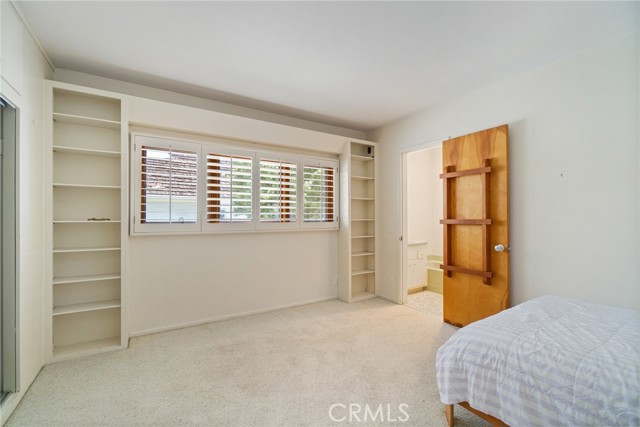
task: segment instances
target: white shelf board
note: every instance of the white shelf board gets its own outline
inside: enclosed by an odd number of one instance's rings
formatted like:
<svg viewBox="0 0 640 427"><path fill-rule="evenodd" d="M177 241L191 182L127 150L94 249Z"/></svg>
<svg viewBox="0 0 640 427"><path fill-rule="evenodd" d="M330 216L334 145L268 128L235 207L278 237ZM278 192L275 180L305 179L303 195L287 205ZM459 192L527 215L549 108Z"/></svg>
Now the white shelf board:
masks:
<svg viewBox="0 0 640 427"><path fill-rule="evenodd" d="M355 160L366 161L370 161L374 160L374 157L361 155L352 154L351 157L351 158Z"/></svg>
<svg viewBox="0 0 640 427"><path fill-rule="evenodd" d="M351 200L364 201L372 201L376 200L374 198L356 197L351 197Z"/></svg>
<svg viewBox="0 0 640 427"><path fill-rule="evenodd" d="M117 151L102 150L98 150L81 148L65 146L53 145L53 152L61 152L77 154L81 154L97 156L116 157L120 157L121 153Z"/></svg>
<svg viewBox="0 0 640 427"><path fill-rule="evenodd" d="M361 270L356 270L352 272L352 276L368 274L372 274L375 273L375 270L367 269L363 269Z"/></svg>
<svg viewBox="0 0 640 427"><path fill-rule="evenodd" d="M351 236L352 239L360 239L369 238L373 238L376 236L372 235L361 235L357 236Z"/></svg>
<svg viewBox="0 0 640 427"><path fill-rule="evenodd" d="M372 293L367 291L362 291L364 292L359 292L351 295L350 302L355 302L374 298L377 296L376 295Z"/></svg>
<svg viewBox="0 0 640 427"><path fill-rule="evenodd" d="M357 257L366 256L375 255L375 252L355 252L350 255L353 257Z"/></svg>
<svg viewBox="0 0 640 427"><path fill-rule="evenodd" d="M372 218L359 218L357 219L353 219L350 221L355 222L371 222L376 221Z"/></svg>
<svg viewBox="0 0 640 427"><path fill-rule="evenodd" d="M94 185L80 184L58 183L53 182L53 187L62 188L74 188L97 189L120 190L121 188L120 186L106 185Z"/></svg>
<svg viewBox="0 0 640 427"><path fill-rule="evenodd" d="M374 177L363 176L359 176L353 175L350 177L354 180L362 180L366 181L369 180L374 180Z"/></svg>
<svg viewBox="0 0 640 427"><path fill-rule="evenodd" d="M75 304L60 306L53 308L53 316L79 313L95 311L116 308L122 307L120 300L109 300L107 301L100 301L87 303Z"/></svg>
<svg viewBox="0 0 640 427"><path fill-rule="evenodd" d="M118 121L109 120L92 117L75 115L62 113L57 113L53 112L53 120L58 121L75 124L98 127L108 128L112 129L116 129L120 128L120 122Z"/></svg>
<svg viewBox="0 0 640 427"><path fill-rule="evenodd" d="M53 285L61 284L74 283L89 282L109 280L116 279L120 279L121 277L120 273L111 273L113 274L89 275L82 276L62 277L54 277L53 281Z"/></svg>
<svg viewBox="0 0 640 427"><path fill-rule="evenodd" d="M92 252L115 251L118 251L122 248L118 247L94 247L92 248L54 248L52 253L71 253Z"/></svg>
<svg viewBox="0 0 640 427"><path fill-rule="evenodd" d="M54 225L55 224L98 224L121 223L121 220L96 221L82 220L53 220Z"/></svg>
<svg viewBox="0 0 640 427"><path fill-rule="evenodd" d="M74 344L56 347L54 347L53 352L54 360L59 361L81 356L85 356L118 349L124 349L122 348L120 336L110 338Z"/></svg>

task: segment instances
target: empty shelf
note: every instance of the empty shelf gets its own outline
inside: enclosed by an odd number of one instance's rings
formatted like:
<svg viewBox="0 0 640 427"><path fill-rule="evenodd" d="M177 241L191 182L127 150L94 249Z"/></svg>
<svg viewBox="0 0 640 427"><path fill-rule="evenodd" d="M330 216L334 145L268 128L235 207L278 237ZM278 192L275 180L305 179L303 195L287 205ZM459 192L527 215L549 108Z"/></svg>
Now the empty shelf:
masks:
<svg viewBox="0 0 640 427"><path fill-rule="evenodd" d="M120 122L111 120L97 118L91 117L68 114L62 113L53 113L53 121L59 121L69 123L91 126L107 128L116 129L120 127Z"/></svg>
<svg viewBox="0 0 640 427"><path fill-rule="evenodd" d="M364 269L362 270L356 270L352 272L352 276L375 273L375 270L368 269Z"/></svg>
<svg viewBox="0 0 640 427"><path fill-rule="evenodd" d="M73 357L77 357L80 355L87 355L99 353L105 351L113 350L122 348L120 336L86 342L55 347L54 348L53 353L54 359L61 360Z"/></svg>
<svg viewBox="0 0 640 427"><path fill-rule="evenodd" d="M350 300L351 302L355 302L373 298L377 297L376 296L376 295L372 293L367 291L366 291L355 293L351 296Z"/></svg>
<svg viewBox="0 0 640 427"><path fill-rule="evenodd" d="M67 305L55 307L53 309L53 316L86 312L108 309L117 308L121 307L121 304L120 300L110 300L108 301L102 301L87 303Z"/></svg>
<svg viewBox="0 0 640 427"><path fill-rule="evenodd" d="M99 247L95 248L54 248L52 253L70 253L87 252L91 252L114 251L118 251L122 248L118 247Z"/></svg>
<svg viewBox="0 0 640 427"><path fill-rule="evenodd" d="M88 149L75 147L63 146L59 146L55 145L57 146L53 146L53 152L61 152L77 154L81 154L97 156L116 157L120 157L121 153L117 151Z"/></svg>
<svg viewBox="0 0 640 427"><path fill-rule="evenodd" d="M87 282L109 280L116 279L120 279L121 277L120 273L112 273L114 274L90 275L83 276L63 277L54 277L53 282L54 285L58 284L75 283Z"/></svg>
<svg viewBox="0 0 640 427"><path fill-rule="evenodd" d="M370 161L374 160L374 157L370 156L366 156L353 154L352 153L351 158L354 160L366 161Z"/></svg>
<svg viewBox="0 0 640 427"><path fill-rule="evenodd" d="M109 185L98 185L80 184L58 183L53 183L53 187L64 188L77 188L100 189L108 189L119 190L122 188L118 185L119 186Z"/></svg>
<svg viewBox="0 0 640 427"><path fill-rule="evenodd" d="M352 258L353 256L357 257L362 256L368 256L376 254L373 252L356 252L351 254Z"/></svg>

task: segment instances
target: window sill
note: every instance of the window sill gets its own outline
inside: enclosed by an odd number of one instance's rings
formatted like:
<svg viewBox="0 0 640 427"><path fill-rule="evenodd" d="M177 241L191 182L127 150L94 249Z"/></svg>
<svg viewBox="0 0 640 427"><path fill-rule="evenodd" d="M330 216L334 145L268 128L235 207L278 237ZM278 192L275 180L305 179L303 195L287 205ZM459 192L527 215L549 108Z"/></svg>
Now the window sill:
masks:
<svg viewBox="0 0 640 427"><path fill-rule="evenodd" d="M192 231L188 231L148 232L132 232L128 235L131 237L162 236L188 236L211 235L247 234L263 234L267 233L271 234L288 233L311 232L336 232L340 229L338 226L330 228L312 228L308 227L287 229L262 229L240 230Z"/></svg>

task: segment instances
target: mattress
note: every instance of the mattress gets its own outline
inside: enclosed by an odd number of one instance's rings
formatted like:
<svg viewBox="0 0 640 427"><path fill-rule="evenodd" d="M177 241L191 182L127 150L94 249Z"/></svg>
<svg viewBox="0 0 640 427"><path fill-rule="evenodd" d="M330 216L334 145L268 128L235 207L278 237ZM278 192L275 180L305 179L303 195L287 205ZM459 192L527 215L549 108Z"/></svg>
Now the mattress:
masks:
<svg viewBox="0 0 640 427"><path fill-rule="evenodd" d="M546 296L529 301L460 329L438 351L436 360L437 382L443 404L453 404L466 401L474 408L498 418L511 426L640 426L640 312L601 305L564 297Z"/></svg>

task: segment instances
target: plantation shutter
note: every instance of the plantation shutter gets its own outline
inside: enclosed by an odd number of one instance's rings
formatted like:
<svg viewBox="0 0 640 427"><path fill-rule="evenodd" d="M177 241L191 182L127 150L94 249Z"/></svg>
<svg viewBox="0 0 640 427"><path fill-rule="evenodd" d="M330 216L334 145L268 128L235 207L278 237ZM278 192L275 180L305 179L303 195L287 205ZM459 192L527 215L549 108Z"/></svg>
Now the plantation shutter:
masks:
<svg viewBox="0 0 640 427"><path fill-rule="evenodd" d="M260 184L259 218L260 222L283 223L292 223L297 222L297 164L283 161L266 160L260 159L260 176L259 180Z"/></svg>
<svg viewBox="0 0 640 427"><path fill-rule="evenodd" d="M338 229L338 208L339 178L338 161L331 156L307 157L293 152L256 151L249 147L212 142L201 142L178 139L163 135L151 135L132 133L131 156L132 208L129 216L132 235L171 233L223 233L241 231L312 229Z"/></svg>
<svg viewBox="0 0 640 427"><path fill-rule="evenodd" d="M333 222L335 219L335 182L336 168L325 166L313 166L303 165L303 178L304 182L303 189L303 222Z"/></svg>
<svg viewBox="0 0 640 427"><path fill-rule="evenodd" d="M197 222L197 176L198 154L194 151L179 150L169 147L141 146L140 223L145 224L191 224Z"/></svg>
<svg viewBox="0 0 640 427"><path fill-rule="evenodd" d="M238 156L214 154L207 154L207 193L206 197L207 209L207 223L235 223L252 222L252 158Z"/></svg>

